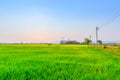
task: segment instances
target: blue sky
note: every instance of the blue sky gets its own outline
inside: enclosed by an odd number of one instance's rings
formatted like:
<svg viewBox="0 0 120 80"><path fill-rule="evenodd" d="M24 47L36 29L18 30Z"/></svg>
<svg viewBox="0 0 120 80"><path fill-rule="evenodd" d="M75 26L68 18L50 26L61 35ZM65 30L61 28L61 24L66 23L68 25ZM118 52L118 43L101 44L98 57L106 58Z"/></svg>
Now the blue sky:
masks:
<svg viewBox="0 0 120 80"><path fill-rule="evenodd" d="M95 41L95 28L97 25L100 29L99 30L99 39L103 40L104 41L120 41L120 36L119 38L120 30L120 16L119 18L120 12L120 0L0 0L0 42L59 42L59 41L63 36L65 40L66 39L69 39L68 38L72 40L83 41L84 39L85 38L90 36L88 35L92 35L92 40Z"/></svg>

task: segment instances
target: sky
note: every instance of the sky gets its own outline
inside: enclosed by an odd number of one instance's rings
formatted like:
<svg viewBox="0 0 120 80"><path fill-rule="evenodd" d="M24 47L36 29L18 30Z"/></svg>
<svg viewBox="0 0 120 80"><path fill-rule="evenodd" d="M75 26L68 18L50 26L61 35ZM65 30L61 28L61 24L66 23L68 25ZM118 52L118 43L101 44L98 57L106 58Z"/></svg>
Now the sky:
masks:
<svg viewBox="0 0 120 80"><path fill-rule="evenodd" d="M120 4L119 6L120 0L0 0L0 43L7 42L18 42L32 43L30 42L37 43L58 43L62 38L65 40L76 40L80 42L84 41L84 38L89 38L90 34L92 37L92 41L95 41L95 29L97 25L99 28L98 32L99 34L99 39L103 41L120 41L120 36L119 38L120 30Z"/></svg>

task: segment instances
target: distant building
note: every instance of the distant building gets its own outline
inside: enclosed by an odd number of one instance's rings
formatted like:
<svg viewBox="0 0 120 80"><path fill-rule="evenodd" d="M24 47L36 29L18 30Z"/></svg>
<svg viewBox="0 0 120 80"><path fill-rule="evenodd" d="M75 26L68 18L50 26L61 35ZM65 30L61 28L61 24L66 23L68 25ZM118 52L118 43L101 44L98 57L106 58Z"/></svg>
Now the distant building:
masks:
<svg viewBox="0 0 120 80"><path fill-rule="evenodd" d="M78 44L80 43L74 40L61 40L60 43L63 44Z"/></svg>
<svg viewBox="0 0 120 80"><path fill-rule="evenodd" d="M65 44L69 41L67 40L61 40L60 42L61 44Z"/></svg>

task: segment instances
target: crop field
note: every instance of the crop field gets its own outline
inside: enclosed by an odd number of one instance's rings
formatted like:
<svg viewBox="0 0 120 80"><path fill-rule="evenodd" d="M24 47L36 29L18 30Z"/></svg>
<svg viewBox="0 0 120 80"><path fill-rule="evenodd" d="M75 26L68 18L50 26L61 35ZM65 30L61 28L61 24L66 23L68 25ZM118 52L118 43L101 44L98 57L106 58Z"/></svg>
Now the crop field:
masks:
<svg viewBox="0 0 120 80"><path fill-rule="evenodd" d="M58 45L30 44L1 44L0 47L0 80L120 80L120 58L119 53L120 55L120 50L118 49L104 49L100 47L90 46L84 45Z"/></svg>

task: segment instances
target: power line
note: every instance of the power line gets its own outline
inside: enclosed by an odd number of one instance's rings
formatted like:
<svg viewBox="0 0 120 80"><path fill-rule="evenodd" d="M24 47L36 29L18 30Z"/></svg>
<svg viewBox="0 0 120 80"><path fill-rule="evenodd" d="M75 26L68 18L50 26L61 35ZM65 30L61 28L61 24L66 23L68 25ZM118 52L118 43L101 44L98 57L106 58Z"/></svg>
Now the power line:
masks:
<svg viewBox="0 0 120 80"><path fill-rule="evenodd" d="M111 18L111 19L107 21L103 24L100 26L100 28L106 27L108 25L112 23L119 17L120 17L120 9L117 13L116 11L116 15ZM96 44L98 44L98 37L99 39L98 34L99 27L97 27L96 25Z"/></svg>
<svg viewBox="0 0 120 80"><path fill-rule="evenodd" d="M120 10L114 14L116 15L114 16L110 19L106 21L106 22L101 25L101 28L105 27L110 24L114 22L119 16L120 18Z"/></svg>

